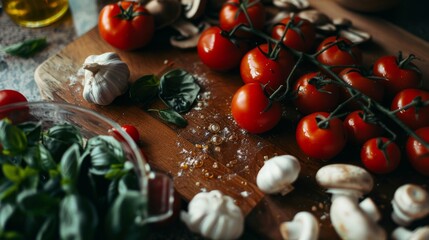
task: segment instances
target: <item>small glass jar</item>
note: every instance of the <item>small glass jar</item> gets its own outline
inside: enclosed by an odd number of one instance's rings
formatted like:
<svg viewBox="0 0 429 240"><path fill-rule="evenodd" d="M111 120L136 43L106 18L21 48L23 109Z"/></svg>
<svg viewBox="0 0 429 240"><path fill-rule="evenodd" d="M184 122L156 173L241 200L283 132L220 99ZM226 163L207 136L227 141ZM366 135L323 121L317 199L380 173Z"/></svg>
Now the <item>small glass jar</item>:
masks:
<svg viewBox="0 0 429 240"><path fill-rule="evenodd" d="M69 7L68 0L1 0L4 11L8 14L13 21L21 26L33 28L39 27L43 27L53 23L61 18L67 11Z"/></svg>

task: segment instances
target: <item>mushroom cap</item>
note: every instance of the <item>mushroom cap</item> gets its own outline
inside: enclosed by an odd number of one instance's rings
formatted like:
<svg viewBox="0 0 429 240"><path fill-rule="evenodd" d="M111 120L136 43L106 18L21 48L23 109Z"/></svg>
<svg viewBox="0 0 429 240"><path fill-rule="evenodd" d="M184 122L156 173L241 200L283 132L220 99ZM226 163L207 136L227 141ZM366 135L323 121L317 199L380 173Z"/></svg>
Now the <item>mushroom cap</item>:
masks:
<svg viewBox="0 0 429 240"><path fill-rule="evenodd" d="M355 240L362 239L368 240L372 239L377 240L386 239L386 233L380 226L370 219L370 218L358 205L355 200L349 197L345 196L339 196L333 200L330 210L330 215L331 221L336 231L342 239L353 239Z"/></svg>
<svg viewBox="0 0 429 240"><path fill-rule="evenodd" d="M417 228L412 234L409 240L416 240L429 239L429 226L425 226L423 227Z"/></svg>
<svg viewBox="0 0 429 240"><path fill-rule="evenodd" d="M283 222L280 226L280 231L283 238L284 239L310 240L314 240L318 239L319 233L319 224L317 220L311 213L303 211L296 214L291 222ZM298 226L299 229L294 228Z"/></svg>
<svg viewBox="0 0 429 240"><path fill-rule="evenodd" d="M365 194L369 193L373 187L373 179L370 173L364 169L360 167L348 164L331 164L320 168L316 174L316 180L319 185L325 188L330 189L343 189L355 191Z"/></svg>
<svg viewBox="0 0 429 240"><path fill-rule="evenodd" d="M396 190L394 194L394 198L392 202L404 215L409 217L413 219L421 218L425 216L429 213L429 195L427 191L423 188L417 185L413 184L405 184L400 187Z"/></svg>
<svg viewBox="0 0 429 240"><path fill-rule="evenodd" d="M256 180L257 185L262 192L270 194L280 192L288 188L292 188L290 185L296 180L299 174L301 168L298 159L291 155L284 155L280 156L276 156L264 162L264 164L258 173Z"/></svg>

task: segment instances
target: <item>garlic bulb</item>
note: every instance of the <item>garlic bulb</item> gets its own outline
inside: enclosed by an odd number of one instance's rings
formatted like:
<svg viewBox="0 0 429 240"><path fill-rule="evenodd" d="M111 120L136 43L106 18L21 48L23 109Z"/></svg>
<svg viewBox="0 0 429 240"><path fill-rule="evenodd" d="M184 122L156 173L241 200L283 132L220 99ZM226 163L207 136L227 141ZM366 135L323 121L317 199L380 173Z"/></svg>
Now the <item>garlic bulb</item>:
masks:
<svg viewBox="0 0 429 240"><path fill-rule="evenodd" d="M231 197L224 195L219 190L214 190L210 192L202 192L195 195L188 205L188 213L184 212L181 213L181 218L191 231L198 233L207 238L212 239L221 239L225 240L230 239L235 239L239 238L243 231L244 227L244 218L240 208L236 205Z"/></svg>
<svg viewBox="0 0 429 240"><path fill-rule="evenodd" d="M257 185L262 192L269 194L280 193L285 196L288 193L293 190L293 186L291 185L297 178L301 169L299 161L293 156L289 155L283 155L281 156L276 156L266 161L263 166L259 171L256 179Z"/></svg>
<svg viewBox="0 0 429 240"><path fill-rule="evenodd" d="M86 101L100 105L109 105L117 97L125 93L128 88L128 80L130 75L130 71L126 63L122 61L116 53L112 52L108 52L100 55L92 55L87 57L84 62L83 67L85 70L85 76L83 93L83 97Z"/></svg>

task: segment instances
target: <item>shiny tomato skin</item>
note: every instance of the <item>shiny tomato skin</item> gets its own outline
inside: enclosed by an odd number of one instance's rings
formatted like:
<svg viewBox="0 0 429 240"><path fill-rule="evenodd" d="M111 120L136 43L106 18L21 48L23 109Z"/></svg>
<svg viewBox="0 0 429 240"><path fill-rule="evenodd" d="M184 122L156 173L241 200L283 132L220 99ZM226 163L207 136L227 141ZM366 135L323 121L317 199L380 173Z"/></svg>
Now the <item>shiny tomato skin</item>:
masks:
<svg viewBox="0 0 429 240"><path fill-rule="evenodd" d="M278 55L277 59L273 60L266 56L266 54L269 50L268 44L263 44L258 47L254 48L248 52L244 55L241 61L240 68L240 74L242 79L244 83L258 82L264 85L268 83L268 91L274 91L281 85L286 85L286 80L292 69L294 65L295 60L292 54L288 50L282 49Z"/></svg>
<svg viewBox="0 0 429 240"><path fill-rule="evenodd" d="M230 39L223 35L223 31L217 26L212 26L204 31L201 35L198 42L197 46L197 50L199 57L203 63L211 69L218 71L226 71L231 70L239 66L242 58L247 51L249 46L243 42L237 43L239 44L234 44Z"/></svg>
<svg viewBox="0 0 429 240"><path fill-rule="evenodd" d="M138 142L140 139L140 135L138 130L135 126L127 124L125 124L120 127L136 142Z"/></svg>
<svg viewBox="0 0 429 240"><path fill-rule="evenodd" d="M373 72L375 76L381 77L386 79L381 81L384 84L387 91L392 97L402 90L409 88L420 88L422 83L422 77L420 73L414 69L406 68L399 68L397 57L388 55L390 56L381 56L373 65ZM417 67L412 63L408 63L415 68Z"/></svg>
<svg viewBox="0 0 429 240"><path fill-rule="evenodd" d="M2 106L14 103L22 102L26 102L28 101L26 97L21 93L19 91L8 89L2 89L4 90L0 90L0 106Z"/></svg>
<svg viewBox="0 0 429 240"><path fill-rule="evenodd" d="M362 118L363 114L364 114L362 110L357 110L348 114L344 121L345 130L346 129L349 141L354 144L361 145L365 143L369 139L378 137L382 136L383 132L383 128L376 124L370 123L366 121Z"/></svg>
<svg viewBox="0 0 429 240"><path fill-rule="evenodd" d="M238 89L234 95L231 104L231 112L234 119L238 126L248 132L256 134L267 132L277 125L281 118L282 112L282 108L279 102L272 102L272 105L267 109L269 104L269 100L265 94L262 86L258 83L247 83Z"/></svg>
<svg viewBox="0 0 429 240"><path fill-rule="evenodd" d="M423 144L414 138L415 137L410 136L406 143L406 151L408 160L411 164L414 169L425 176L429 176L429 148L425 148ZM424 127L416 130L415 132L421 139L427 143L429 143L429 125L428 127Z"/></svg>
<svg viewBox="0 0 429 240"><path fill-rule="evenodd" d="M288 30L283 39L283 43L287 46L296 50L304 52L309 52L312 48L315 42L316 32L314 27L312 23L305 19L296 16L292 19L291 17L287 17L281 20L280 23L285 25L278 25L274 26L272 30L271 35L274 39L280 40L284 33L287 24L293 20Z"/></svg>
<svg viewBox="0 0 429 240"><path fill-rule="evenodd" d="M154 23L154 19L144 6L136 2L126 1L120 1L116 3L109 4L102 8L99 15L98 24L99 33L104 40L115 48L122 50L133 50L144 47L150 42L153 37L155 28ZM134 13L139 13L139 15L126 19L117 16L121 14L121 12L119 5L126 10L132 6Z"/></svg>
<svg viewBox="0 0 429 240"><path fill-rule="evenodd" d="M225 3L224 3L219 13L219 24L220 28L226 31L230 31L239 24L243 24L247 26L251 26L250 25L244 13L240 8L241 0L229 0ZM264 5L260 1L256 0L249 0L248 4L252 6L246 8L247 12L252 24L255 29L262 30L264 26L266 13ZM235 35L242 37L248 37L252 36L252 33L242 31L238 31Z"/></svg>
<svg viewBox="0 0 429 240"><path fill-rule="evenodd" d="M412 129L417 129L422 127L429 126L429 105L422 107L418 108L418 114L416 115L416 107L411 107L405 110L402 110L396 113L396 116L404 123ZM429 101L429 92L424 90L416 89L406 89L399 92L394 98L391 103L391 110L393 111L401 108L412 102L416 97L421 97L422 102Z"/></svg>
<svg viewBox="0 0 429 240"><path fill-rule="evenodd" d="M365 142L361 149L360 157L362 162L366 169L367 169L371 172L378 174L386 174L394 171L398 166L401 160L401 154L400 150L398 146L395 142L391 142L386 148L386 156L378 146L379 142L385 143L390 140L384 137L379 138L372 138Z"/></svg>
<svg viewBox="0 0 429 240"><path fill-rule="evenodd" d="M339 66L362 65L362 53L360 49L353 45L351 41L345 38L341 37L332 36L324 39L319 45L316 51L320 51L336 41L340 41L342 43L339 45L334 45L328 48L318 55L317 59L319 62L329 66ZM343 67L335 67L331 69L333 72L338 74L340 72L345 68ZM347 48L350 48L350 52L345 49L342 49L341 45L343 45Z"/></svg>
<svg viewBox="0 0 429 240"><path fill-rule="evenodd" d="M328 84L319 89L315 86L308 82L313 78L319 77L321 76L319 72L313 72L302 75L296 82L293 89L296 94L295 98L293 100L295 106L297 107L298 111L306 115L315 112L328 112L333 111L337 107L340 102L340 89L337 85L333 84Z"/></svg>
<svg viewBox="0 0 429 240"><path fill-rule="evenodd" d="M374 80L364 76L360 70L352 68L347 68L341 71L339 75L343 81L350 85L350 86L364 94L374 100L378 102L382 102L384 97L384 87L382 83L378 80ZM350 95L349 92L344 88L344 97L349 99ZM358 106L357 103L354 103L355 106Z"/></svg>
<svg viewBox="0 0 429 240"><path fill-rule="evenodd" d="M340 153L346 144L347 140L347 135L342 122L339 118L334 118L329 120L329 126L325 129L318 126L318 124L320 117L327 118L330 114L326 112L316 112L303 117L298 124L296 130L296 141L303 153L312 158L320 160L327 160L331 159Z"/></svg>

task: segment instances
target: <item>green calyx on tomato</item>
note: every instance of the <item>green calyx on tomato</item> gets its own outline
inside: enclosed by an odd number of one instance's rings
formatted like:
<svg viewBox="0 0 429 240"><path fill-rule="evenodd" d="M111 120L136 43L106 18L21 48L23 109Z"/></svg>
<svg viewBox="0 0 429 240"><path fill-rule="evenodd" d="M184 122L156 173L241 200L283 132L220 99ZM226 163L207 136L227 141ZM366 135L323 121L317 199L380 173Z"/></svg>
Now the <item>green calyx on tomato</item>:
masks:
<svg viewBox="0 0 429 240"><path fill-rule="evenodd" d="M148 12L142 11L137 8L134 7L134 5L129 5L127 9L124 9L121 3L119 2L118 1L118 5L120 9L120 13L115 16L117 18L123 19L129 21L138 16L142 16L146 15L147 16L151 14Z"/></svg>
<svg viewBox="0 0 429 240"><path fill-rule="evenodd" d="M398 54L397 63L399 68L404 69L412 70L418 73L419 74L421 74L421 72L419 68L413 64L412 65L412 61L416 59L416 56L413 54L411 54L407 57L405 58L404 59L401 51L400 50Z"/></svg>

